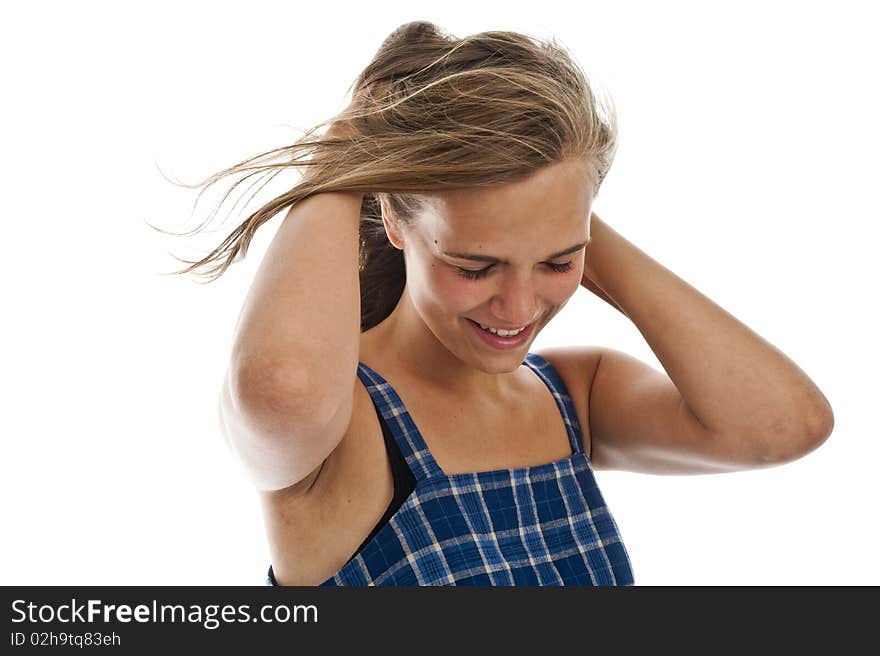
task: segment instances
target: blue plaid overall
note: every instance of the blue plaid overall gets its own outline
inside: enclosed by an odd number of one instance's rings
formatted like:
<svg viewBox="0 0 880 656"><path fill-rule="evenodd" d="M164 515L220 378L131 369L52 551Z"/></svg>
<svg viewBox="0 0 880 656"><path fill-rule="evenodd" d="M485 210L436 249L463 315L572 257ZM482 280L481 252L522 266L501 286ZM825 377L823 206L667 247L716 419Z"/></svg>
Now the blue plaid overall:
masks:
<svg viewBox="0 0 880 656"><path fill-rule="evenodd" d="M573 453L568 458L540 465L473 473L445 474L437 464L404 405L390 384L363 363L358 364L358 374L389 427L416 480L416 487L390 519L353 559L319 586L435 586L474 585L487 586L634 585L630 560L617 526L598 487L589 457L584 452L576 413L564 383L550 363L539 354L529 353L524 361L550 389L564 419ZM266 584L275 585L271 565Z"/></svg>

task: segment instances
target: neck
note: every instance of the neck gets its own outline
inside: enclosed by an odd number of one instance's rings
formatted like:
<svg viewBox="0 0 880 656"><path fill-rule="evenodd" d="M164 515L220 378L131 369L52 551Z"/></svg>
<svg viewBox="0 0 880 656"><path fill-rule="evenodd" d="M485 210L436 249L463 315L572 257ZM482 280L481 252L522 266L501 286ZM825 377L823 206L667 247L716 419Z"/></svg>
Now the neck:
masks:
<svg viewBox="0 0 880 656"><path fill-rule="evenodd" d="M394 370L425 387L433 394L440 394L446 399L470 403L484 399L493 403L510 397L521 362L511 363L509 354L503 365L495 365L495 371L487 369L492 366L491 356L482 354L467 346L469 337L465 331L469 329L463 322L458 329L452 330L450 336L462 350L461 358L440 342L415 309L405 287L399 303L386 319L363 334L362 339L369 352L380 353L382 361L390 362Z"/></svg>

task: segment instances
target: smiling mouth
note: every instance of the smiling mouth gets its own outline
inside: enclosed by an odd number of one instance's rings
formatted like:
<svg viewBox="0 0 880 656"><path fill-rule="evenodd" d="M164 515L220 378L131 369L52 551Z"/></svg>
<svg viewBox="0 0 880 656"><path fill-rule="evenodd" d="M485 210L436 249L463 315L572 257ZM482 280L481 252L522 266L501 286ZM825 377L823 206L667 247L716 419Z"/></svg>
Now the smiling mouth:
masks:
<svg viewBox="0 0 880 656"><path fill-rule="evenodd" d="M499 328L482 324L478 322L475 322L481 329L498 334L502 333L512 336L518 334L530 326L532 324L526 324L526 325L514 328Z"/></svg>
<svg viewBox="0 0 880 656"><path fill-rule="evenodd" d="M486 332L490 332L492 334L498 334L497 332L493 333L492 330L498 331L499 330L507 332L511 331L515 331L513 334L504 336L514 337L523 332L532 329L537 324L538 320L535 320L522 326L515 328L499 328L481 323L471 319L467 318L467 320Z"/></svg>

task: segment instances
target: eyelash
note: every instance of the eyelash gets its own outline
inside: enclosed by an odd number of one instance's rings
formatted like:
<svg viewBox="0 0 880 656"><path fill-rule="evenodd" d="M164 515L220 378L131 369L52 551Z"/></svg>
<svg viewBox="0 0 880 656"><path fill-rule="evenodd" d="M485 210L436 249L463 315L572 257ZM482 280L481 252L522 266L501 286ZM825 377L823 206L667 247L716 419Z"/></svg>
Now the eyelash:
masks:
<svg viewBox="0 0 880 656"><path fill-rule="evenodd" d="M480 270L470 270L456 267L463 277L469 280L477 280L485 277L494 265L492 265ZM573 263L570 261L562 264L548 263L546 264L556 273L566 273L572 269Z"/></svg>

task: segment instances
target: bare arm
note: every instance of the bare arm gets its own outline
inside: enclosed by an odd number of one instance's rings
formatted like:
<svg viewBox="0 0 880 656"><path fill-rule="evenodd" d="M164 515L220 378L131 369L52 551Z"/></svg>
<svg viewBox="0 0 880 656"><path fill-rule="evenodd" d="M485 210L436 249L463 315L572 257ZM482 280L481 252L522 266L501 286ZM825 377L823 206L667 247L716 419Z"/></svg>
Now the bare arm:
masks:
<svg viewBox="0 0 880 656"><path fill-rule="evenodd" d="M293 206L279 227L265 255L246 298L234 336L231 362L220 400L221 420L226 437L262 489L278 489L294 484L313 472L340 441L351 414L360 340L360 304L358 270L358 232L362 193L333 192L313 195Z"/></svg>
<svg viewBox="0 0 880 656"><path fill-rule="evenodd" d="M598 287L635 324L661 362L668 376L625 354L604 348L595 373L590 394L590 422L594 457L613 468L640 471L720 470L789 461L813 450L830 435L834 423L831 405L813 381L785 354L593 215L592 220L593 242L585 257L583 286Z"/></svg>

